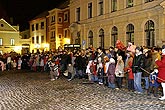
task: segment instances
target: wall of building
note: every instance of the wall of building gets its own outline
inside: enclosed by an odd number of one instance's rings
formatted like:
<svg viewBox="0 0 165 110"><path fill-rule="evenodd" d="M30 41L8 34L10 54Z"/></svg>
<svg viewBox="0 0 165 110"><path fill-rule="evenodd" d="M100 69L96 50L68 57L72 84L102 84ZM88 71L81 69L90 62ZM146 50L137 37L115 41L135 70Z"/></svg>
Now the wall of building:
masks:
<svg viewBox="0 0 165 110"><path fill-rule="evenodd" d="M97 14L99 13L98 6L99 8L98 3L100 1L92 0L71 0L70 3L70 21L71 23L76 22L76 8L80 7L80 20L79 22L81 26L81 44L83 40L87 43L85 43L85 48L89 46L88 44L89 44L88 34L90 30L93 32L93 38L94 44L93 42L94 47L98 47L99 45L99 30L102 29L104 30L104 39L105 48L109 48L111 45L111 31L113 26L116 26L118 29L118 39L122 41L125 45L127 45L126 38L126 28L128 24L133 24L134 26L134 43L137 45L146 45L146 37L144 29L147 21L151 20L154 22L155 32L155 46L159 45L160 46L162 45L162 41L164 41L165 40L164 35L165 37L165 27L164 22L165 18L163 13L164 11L163 7L159 5L161 4L163 0L154 0L153 2L145 3L144 4L144 0L134 0L134 6L129 8L126 8L126 0L124 0L118 1L117 6L117 11L113 12L111 12L111 5L110 0L102 0L104 1L104 5L103 10L104 8L104 14L100 16ZM88 3L89 3L92 2L92 18L88 19Z"/></svg>

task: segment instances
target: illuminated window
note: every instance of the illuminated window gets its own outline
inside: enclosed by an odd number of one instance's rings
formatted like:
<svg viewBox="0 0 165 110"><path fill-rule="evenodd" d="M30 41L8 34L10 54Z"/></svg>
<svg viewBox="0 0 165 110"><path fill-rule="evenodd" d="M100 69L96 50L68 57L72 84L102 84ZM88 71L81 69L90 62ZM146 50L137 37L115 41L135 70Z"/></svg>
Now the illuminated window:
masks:
<svg viewBox="0 0 165 110"><path fill-rule="evenodd" d="M41 43L44 43L44 36L41 36Z"/></svg>
<svg viewBox="0 0 165 110"><path fill-rule="evenodd" d="M65 12L64 15L64 22L67 22L68 20L68 12Z"/></svg>
<svg viewBox="0 0 165 110"><path fill-rule="evenodd" d="M34 45L34 37L32 37L32 42Z"/></svg>
<svg viewBox="0 0 165 110"><path fill-rule="evenodd" d="M51 18L51 22L55 22L55 16L52 16Z"/></svg>
<svg viewBox="0 0 165 110"><path fill-rule="evenodd" d="M3 40L4 39L0 38L0 45L3 45Z"/></svg>
<svg viewBox="0 0 165 110"><path fill-rule="evenodd" d="M64 37L66 38L68 35L68 30L64 30Z"/></svg>
<svg viewBox="0 0 165 110"><path fill-rule="evenodd" d="M15 45L15 40L12 38L10 41L12 46Z"/></svg>
<svg viewBox="0 0 165 110"><path fill-rule="evenodd" d="M36 42L38 45L39 41L39 36L36 36Z"/></svg>
<svg viewBox="0 0 165 110"><path fill-rule="evenodd" d="M44 29L44 22L41 22L41 29Z"/></svg>

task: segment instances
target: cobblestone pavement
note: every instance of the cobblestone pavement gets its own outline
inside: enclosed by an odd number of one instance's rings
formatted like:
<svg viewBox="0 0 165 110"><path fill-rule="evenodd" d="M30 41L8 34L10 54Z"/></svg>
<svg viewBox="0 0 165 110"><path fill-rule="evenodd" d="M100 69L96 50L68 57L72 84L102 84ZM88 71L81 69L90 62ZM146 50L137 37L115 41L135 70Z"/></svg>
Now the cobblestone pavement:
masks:
<svg viewBox="0 0 165 110"><path fill-rule="evenodd" d="M109 88L95 84L83 84L84 80L77 79L69 82L64 78L59 79L54 81L50 81L47 73L40 73L22 72L8 72L0 73L0 110L165 110L165 101L159 101L157 97L152 96L148 96L145 94L137 94L123 90L113 90Z"/></svg>

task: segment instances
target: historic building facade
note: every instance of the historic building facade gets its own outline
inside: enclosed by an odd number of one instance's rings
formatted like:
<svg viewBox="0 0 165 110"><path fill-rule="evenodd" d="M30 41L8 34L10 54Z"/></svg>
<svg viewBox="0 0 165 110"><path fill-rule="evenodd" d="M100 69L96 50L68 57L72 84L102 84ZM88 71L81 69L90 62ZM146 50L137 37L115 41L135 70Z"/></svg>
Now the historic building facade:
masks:
<svg viewBox="0 0 165 110"><path fill-rule="evenodd" d="M144 46L161 46L165 41L165 1L163 0L70 0L70 20L71 26L70 24L71 35L73 39L73 43L81 43L83 48L87 48L89 45L93 45L94 47L98 47L100 46L104 48L108 48L111 46L115 46L115 43L117 39L121 40L126 46L128 41L129 42L134 42L135 45ZM79 42L76 41L79 40Z"/></svg>
<svg viewBox="0 0 165 110"><path fill-rule="evenodd" d="M30 48L30 52L44 51L48 51L49 49L49 41L47 39L48 35L47 37L47 21L48 11L46 11L42 13L37 16L30 21L29 20L30 28L30 37L31 41Z"/></svg>
<svg viewBox="0 0 165 110"><path fill-rule="evenodd" d="M70 44L70 33L69 28L70 22L69 15L70 15L69 11L69 7L68 6L64 8L56 8L49 11L48 24L48 31L50 42L50 49L55 50L59 48L60 47L62 47L63 49L64 44Z"/></svg>
<svg viewBox="0 0 165 110"><path fill-rule="evenodd" d="M0 19L0 53L4 54L5 53L11 53L9 52L14 51L21 54L22 49L22 45L20 44L20 40L21 38L19 30L19 26L13 26L11 25L3 19Z"/></svg>

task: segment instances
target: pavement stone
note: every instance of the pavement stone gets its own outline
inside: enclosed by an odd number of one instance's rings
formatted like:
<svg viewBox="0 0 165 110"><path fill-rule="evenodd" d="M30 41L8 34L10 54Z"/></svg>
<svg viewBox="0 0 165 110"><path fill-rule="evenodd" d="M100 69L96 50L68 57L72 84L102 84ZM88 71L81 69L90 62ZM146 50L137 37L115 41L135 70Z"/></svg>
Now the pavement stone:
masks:
<svg viewBox="0 0 165 110"><path fill-rule="evenodd" d="M159 101L158 98L161 97L148 96L145 94L136 94L123 89L124 90L113 90L102 85L94 84L83 84L83 82L87 80L83 79L76 79L72 81L68 82L66 78L61 78L54 81L50 81L49 75L46 73L37 73L25 71L6 71L0 74L0 110L165 110L165 101Z"/></svg>

